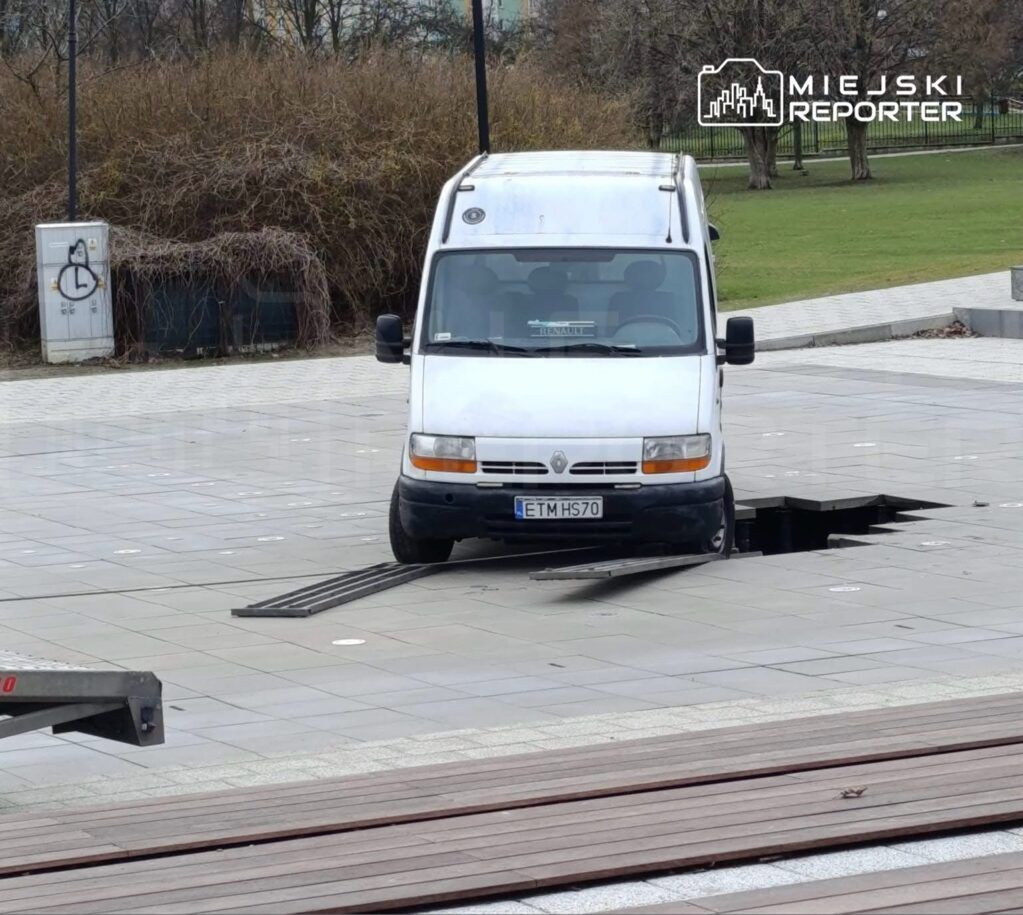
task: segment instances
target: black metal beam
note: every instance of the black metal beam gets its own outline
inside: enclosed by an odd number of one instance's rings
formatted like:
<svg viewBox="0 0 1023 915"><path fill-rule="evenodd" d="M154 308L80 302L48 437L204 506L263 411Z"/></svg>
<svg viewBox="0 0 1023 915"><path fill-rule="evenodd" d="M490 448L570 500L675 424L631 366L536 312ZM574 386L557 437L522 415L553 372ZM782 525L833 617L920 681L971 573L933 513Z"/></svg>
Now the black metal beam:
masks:
<svg viewBox="0 0 1023 915"><path fill-rule="evenodd" d="M483 153L490 153L490 135L486 62L485 27L483 0L472 0L473 34L475 65L477 109L478 117L479 151Z"/></svg>
<svg viewBox="0 0 1023 915"><path fill-rule="evenodd" d="M78 204L77 185L77 19L76 0L69 0L68 13L68 198L67 202L68 222L77 221Z"/></svg>
<svg viewBox="0 0 1023 915"><path fill-rule="evenodd" d="M0 709L11 717L0 719L0 738L12 736L48 727L56 727L73 721L86 719L117 710L120 706L116 703L70 703L65 704L37 706L33 704L0 706Z"/></svg>
<svg viewBox="0 0 1023 915"><path fill-rule="evenodd" d="M154 674L147 672L78 668L58 662L0 651L0 738L44 727L52 727L55 733L76 731L141 746L163 743L162 696L162 684Z"/></svg>

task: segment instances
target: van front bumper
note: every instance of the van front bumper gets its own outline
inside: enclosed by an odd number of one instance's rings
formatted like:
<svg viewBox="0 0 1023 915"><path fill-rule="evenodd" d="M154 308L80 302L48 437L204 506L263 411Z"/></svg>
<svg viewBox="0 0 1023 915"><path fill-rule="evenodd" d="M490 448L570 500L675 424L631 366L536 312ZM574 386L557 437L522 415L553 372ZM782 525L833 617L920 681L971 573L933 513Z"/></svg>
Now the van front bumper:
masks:
<svg viewBox="0 0 1023 915"><path fill-rule="evenodd" d="M422 481L403 476L399 480L399 503L402 526L415 538L487 538L501 540L565 540L692 543L697 544L711 540L724 523L725 477L691 483L644 485L636 489L617 489L612 486L574 487L525 487L479 488L475 485ZM593 495L603 497L604 517L598 520L516 520L514 513L515 496L586 498Z"/></svg>

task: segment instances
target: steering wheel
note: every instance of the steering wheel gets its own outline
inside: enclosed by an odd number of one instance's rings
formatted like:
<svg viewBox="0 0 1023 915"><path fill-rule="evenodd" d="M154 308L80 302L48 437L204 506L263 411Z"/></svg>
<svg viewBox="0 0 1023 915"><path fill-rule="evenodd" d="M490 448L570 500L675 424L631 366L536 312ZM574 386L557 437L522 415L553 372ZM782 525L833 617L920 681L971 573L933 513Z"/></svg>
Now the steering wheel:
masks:
<svg viewBox="0 0 1023 915"><path fill-rule="evenodd" d="M660 315L636 315L628 318L620 323L615 331L615 335L625 327L631 324L638 323L659 323L668 326L673 330L680 340L684 338L680 325L671 319Z"/></svg>

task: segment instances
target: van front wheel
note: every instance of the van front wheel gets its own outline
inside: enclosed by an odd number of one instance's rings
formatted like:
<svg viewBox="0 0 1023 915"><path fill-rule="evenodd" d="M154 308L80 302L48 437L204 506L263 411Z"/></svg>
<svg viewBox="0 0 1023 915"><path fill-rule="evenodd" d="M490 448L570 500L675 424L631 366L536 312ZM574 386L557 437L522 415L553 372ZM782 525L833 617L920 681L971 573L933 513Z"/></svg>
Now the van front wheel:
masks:
<svg viewBox="0 0 1023 915"><path fill-rule="evenodd" d="M446 562L452 551L455 540L444 538L415 538L408 534L401 523L399 501L399 493L397 483L391 497L389 513L389 538L393 554L397 562L404 564L428 564Z"/></svg>

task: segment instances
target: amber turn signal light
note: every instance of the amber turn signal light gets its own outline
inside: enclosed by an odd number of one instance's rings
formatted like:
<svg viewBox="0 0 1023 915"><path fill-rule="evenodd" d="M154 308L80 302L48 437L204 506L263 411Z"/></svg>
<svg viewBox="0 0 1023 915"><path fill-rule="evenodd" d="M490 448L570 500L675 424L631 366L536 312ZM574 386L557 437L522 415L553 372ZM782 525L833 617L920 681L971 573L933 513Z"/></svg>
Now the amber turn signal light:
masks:
<svg viewBox="0 0 1023 915"><path fill-rule="evenodd" d="M710 465L710 454L702 457L682 459L656 460L642 461L642 473L647 474L656 474L690 472L701 470Z"/></svg>
<svg viewBox="0 0 1023 915"><path fill-rule="evenodd" d="M477 462L472 460L448 458L425 457L413 454L410 459L413 466L426 471L453 473L475 473L477 469Z"/></svg>

